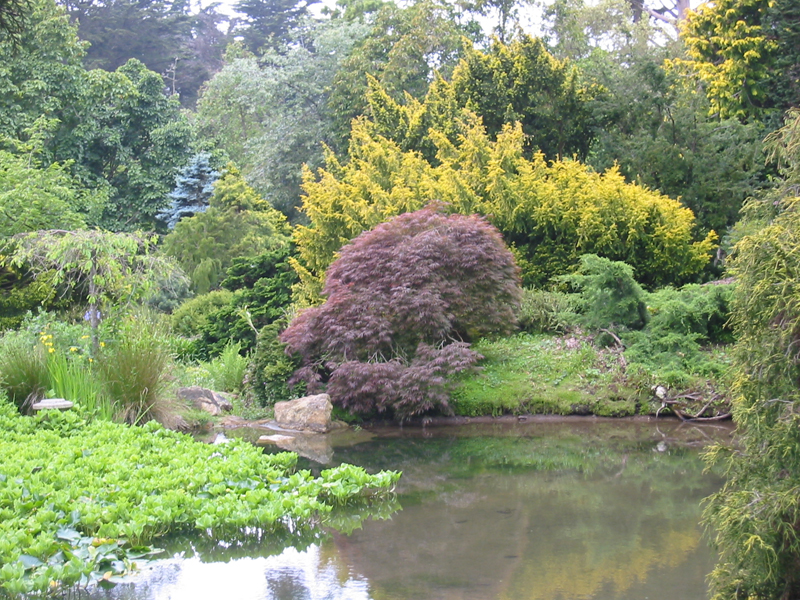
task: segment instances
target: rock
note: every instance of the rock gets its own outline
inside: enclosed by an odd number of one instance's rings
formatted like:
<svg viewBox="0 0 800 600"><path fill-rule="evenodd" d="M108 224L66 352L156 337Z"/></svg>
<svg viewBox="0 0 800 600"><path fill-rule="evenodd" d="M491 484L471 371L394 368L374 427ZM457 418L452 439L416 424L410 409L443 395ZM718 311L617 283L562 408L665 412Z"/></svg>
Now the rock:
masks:
<svg viewBox="0 0 800 600"><path fill-rule="evenodd" d="M662 401L666 399L668 394L667 389L663 386L659 385L657 386L653 386L653 390L655 395L658 399Z"/></svg>
<svg viewBox="0 0 800 600"><path fill-rule="evenodd" d="M661 453L666 452L668 449L668 445L665 441L660 441L656 446L656 450Z"/></svg>
<svg viewBox="0 0 800 600"><path fill-rule="evenodd" d="M55 398L53 399L44 399L31 405L31 408L35 411L50 409L55 409L66 410L73 407L73 403L64 399Z"/></svg>
<svg viewBox="0 0 800 600"><path fill-rule="evenodd" d="M195 408L206 411L213 416L218 416L224 412L230 412L233 408L232 403L223 395L217 392L198 386L182 387L177 390L177 397L190 402Z"/></svg>
<svg viewBox="0 0 800 600"><path fill-rule="evenodd" d="M332 405L328 394L320 394L289 401L276 403L274 409L274 415L277 425L284 429L325 433L333 428L331 420Z"/></svg>

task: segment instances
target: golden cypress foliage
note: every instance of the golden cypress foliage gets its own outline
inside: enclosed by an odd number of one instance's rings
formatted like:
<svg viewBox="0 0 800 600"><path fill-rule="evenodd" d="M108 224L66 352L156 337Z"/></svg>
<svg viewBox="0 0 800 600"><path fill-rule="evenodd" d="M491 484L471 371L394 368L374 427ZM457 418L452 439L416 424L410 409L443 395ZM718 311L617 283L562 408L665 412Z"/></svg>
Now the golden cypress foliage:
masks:
<svg viewBox="0 0 800 600"><path fill-rule="evenodd" d="M325 271L345 242L398 214L413 211L433 203L444 204L454 213L486 215L516 252L525 285L542 285L576 267L581 254L591 253L630 264L644 285L682 284L695 278L708 262L717 238L713 231L700 241L693 238L695 220L692 212L675 200L635 184L628 184L615 168L600 174L574 160L547 161L540 153L527 160L524 155L524 137L521 127L506 125L493 142L477 117L466 110L457 122L457 139L432 129L427 133L436 146L435 167L419 153L405 150L376 131L376 125L366 120L354 121L347 165L340 162L329 152L325 168L316 173L305 171L303 209L310 223L294 230L299 257L294 263L302 282L296 290L296 300L306 304L317 303Z"/></svg>

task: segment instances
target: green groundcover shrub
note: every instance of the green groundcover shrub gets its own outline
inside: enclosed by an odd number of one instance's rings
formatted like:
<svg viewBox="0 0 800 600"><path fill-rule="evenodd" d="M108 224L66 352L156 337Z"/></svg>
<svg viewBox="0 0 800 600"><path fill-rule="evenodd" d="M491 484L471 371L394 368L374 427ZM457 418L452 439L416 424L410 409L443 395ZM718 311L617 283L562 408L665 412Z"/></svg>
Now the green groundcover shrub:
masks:
<svg viewBox="0 0 800 600"><path fill-rule="evenodd" d="M397 481L400 473L384 472L369 476L363 469L346 465L324 471L316 479L307 471L294 471L296 454L265 455L260 449L241 441L212 446L193 441L190 437L164 429L153 421L138 429L106 421L87 422L74 412L45 411L34 417L23 417L7 399L0 397L0 568L0 596L53 592L64 586L111 580L127 572L151 550L144 546L159 536L181 532L194 532L195 536L226 540L308 531L316 523L324 523L334 506L388 495Z"/></svg>
<svg viewBox="0 0 800 600"><path fill-rule="evenodd" d="M294 373L300 366L300 359L296 356L291 356L286 353L286 345L280 341L279 335L286 327L288 323L286 319L279 320L263 328L259 333L257 344L249 362L245 379L246 396L261 407L273 406L276 402L289 400L302 396L306 390L305 382L298 382L291 388L288 383Z"/></svg>

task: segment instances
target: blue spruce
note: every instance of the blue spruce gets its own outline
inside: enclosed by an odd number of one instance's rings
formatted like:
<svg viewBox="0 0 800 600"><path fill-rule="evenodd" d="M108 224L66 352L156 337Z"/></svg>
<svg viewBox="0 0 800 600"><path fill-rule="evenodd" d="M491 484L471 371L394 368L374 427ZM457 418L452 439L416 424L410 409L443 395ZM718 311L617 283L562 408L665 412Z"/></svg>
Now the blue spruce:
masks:
<svg viewBox="0 0 800 600"><path fill-rule="evenodd" d="M188 217L206 210L213 192L213 186L221 174L210 166L210 153L201 153L194 156L188 165L182 169L176 177L176 187L169 195L171 202L170 206L160 211L157 216L168 225L169 229L173 229L181 218Z"/></svg>

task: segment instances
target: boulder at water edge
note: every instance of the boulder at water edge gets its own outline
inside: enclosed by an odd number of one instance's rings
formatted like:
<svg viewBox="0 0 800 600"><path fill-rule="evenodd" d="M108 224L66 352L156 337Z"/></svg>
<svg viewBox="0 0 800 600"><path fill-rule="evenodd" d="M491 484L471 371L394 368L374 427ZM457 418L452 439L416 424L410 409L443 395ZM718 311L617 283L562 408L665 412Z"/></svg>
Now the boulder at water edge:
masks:
<svg viewBox="0 0 800 600"><path fill-rule="evenodd" d="M274 415L277 425L284 429L322 433L330 432L333 427L331 420L332 405L328 394L321 394L288 401L275 403Z"/></svg>
<svg viewBox="0 0 800 600"><path fill-rule="evenodd" d="M213 416L217 416L225 412L230 412L233 408L232 403L226 397L219 393L199 386L181 387L177 391L178 398L190 402L195 408L206 411Z"/></svg>

